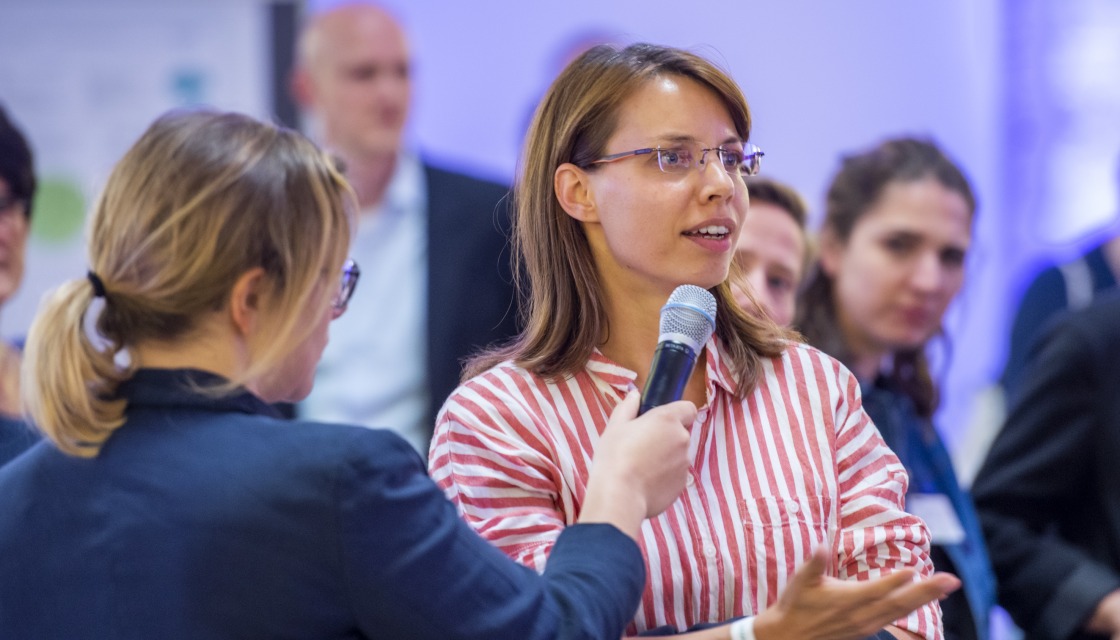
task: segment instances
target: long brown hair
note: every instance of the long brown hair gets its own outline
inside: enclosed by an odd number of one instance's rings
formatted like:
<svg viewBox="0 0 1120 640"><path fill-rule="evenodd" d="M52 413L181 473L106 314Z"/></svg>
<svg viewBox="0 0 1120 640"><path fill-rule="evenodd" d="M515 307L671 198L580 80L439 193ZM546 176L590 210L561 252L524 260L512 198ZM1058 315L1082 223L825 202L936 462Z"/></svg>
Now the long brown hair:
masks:
<svg viewBox="0 0 1120 640"><path fill-rule="evenodd" d="M972 188L961 169L931 140L905 137L887 140L864 152L845 157L827 192L825 219L821 232L829 234L842 244L846 244L859 221L877 202L888 185L899 182L912 182L934 177L946 189L960 194L967 204L970 215L975 217L976 201ZM849 365L852 357L838 324L832 279L821 269L819 260L810 273L797 305L795 326L811 344ZM937 390L933 381L924 344L916 348L897 351L893 355L893 367L886 374L890 385L908 395L923 418L932 416L938 404Z"/></svg>
<svg viewBox="0 0 1120 640"><path fill-rule="evenodd" d="M85 277L62 284L44 303L29 330L23 374L24 402L34 423L63 451L78 456L95 456L106 438L124 422L124 401L116 398L117 386L134 373L133 347L143 341L189 340L200 316L223 309L235 281L248 270L262 266L268 277L267 311L259 337L248 350L255 356L243 374L211 392L226 392L275 368L312 330L300 311L310 308L323 308L334 289L322 286L324 273L337 273L345 259L351 232L352 194L330 159L299 133L230 113L188 111L168 113L155 121L114 168L91 216L88 249L91 268L106 294L103 303L93 307L95 288ZM85 319L92 309L96 336L87 335Z"/></svg>
<svg viewBox="0 0 1120 640"><path fill-rule="evenodd" d="M618 124L620 106L641 87L663 75L690 78L711 90L723 102L738 133L745 142L749 137L751 124L749 108L739 87L725 72L700 56L675 48L637 43L621 50L611 45L594 46L571 63L556 79L538 107L527 136L514 193L517 208L514 223L515 259L520 259L518 286L524 331L512 344L483 353L469 362L463 377L468 378L510 358L518 365L544 377L563 377L582 369L609 332L609 323L593 256L581 224L563 211L554 190L554 173L564 162L586 168L603 153ZM759 320L739 309L727 280L711 290L718 302L716 333L728 352L731 369L739 376L740 391L745 394L755 383L761 371L760 358L777 356L785 346L786 333L768 320Z"/></svg>

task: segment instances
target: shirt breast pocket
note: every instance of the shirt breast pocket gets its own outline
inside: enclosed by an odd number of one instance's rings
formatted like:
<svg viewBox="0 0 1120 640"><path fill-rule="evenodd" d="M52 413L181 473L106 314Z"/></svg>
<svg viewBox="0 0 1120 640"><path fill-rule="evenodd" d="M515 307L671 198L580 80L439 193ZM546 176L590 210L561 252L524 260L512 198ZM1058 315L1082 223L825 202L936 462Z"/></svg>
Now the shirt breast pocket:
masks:
<svg viewBox="0 0 1120 640"><path fill-rule="evenodd" d="M792 498L768 496L739 501L739 507L745 535L748 571L752 584L784 585L795 569L809 557L815 549L822 547L830 550L829 526L832 510L831 499L827 496L812 496ZM776 593L770 593L770 604Z"/></svg>

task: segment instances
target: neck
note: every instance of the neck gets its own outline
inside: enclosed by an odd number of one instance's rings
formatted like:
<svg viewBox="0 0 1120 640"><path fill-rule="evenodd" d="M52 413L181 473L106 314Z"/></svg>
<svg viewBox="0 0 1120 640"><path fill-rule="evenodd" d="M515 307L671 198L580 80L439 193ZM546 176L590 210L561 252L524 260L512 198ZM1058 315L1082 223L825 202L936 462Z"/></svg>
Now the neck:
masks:
<svg viewBox="0 0 1120 640"><path fill-rule="evenodd" d="M370 210L380 204L384 198L397 166L397 154L372 154L372 155L344 157L346 168L345 173L347 180L354 189L358 199L359 205L363 211Z"/></svg>
<svg viewBox="0 0 1120 640"><path fill-rule="evenodd" d="M842 341L842 347L836 345L838 352L829 354L842 358L844 363L861 382L872 381L878 374L882 362L888 351L879 347L876 343L865 339L865 335L839 305L835 310L835 319L837 335Z"/></svg>
<svg viewBox="0 0 1120 640"><path fill-rule="evenodd" d="M873 381L878 374L885 354L878 353L866 354L853 353L850 361L848 364L849 368L856 376L859 381L864 382Z"/></svg>
<svg viewBox="0 0 1120 640"><path fill-rule="evenodd" d="M612 290L612 285L604 284L604 297L607 301L607 314L609 319L610 331L606 341L599 346L600 351L613 362L633 371L637 374L635 382L639 389L644 387L652 364L660 329L660 312L669 295L658 292L637 293L630 291ZM706 404L706 357L703 347L698 355L696 365L686 387L683 399L690 400L699 408Z"/></svg>
<svg viewBox="0 0 1120 640"><path fill-rule="evenodd" d="M245 345L242 341L234 339L225 339L217 334L210 332L196 331L180 339L169 341L151 340L135 345L132 350L136 363L143 368L172 369L196 369L216 374L228 379L234 379L247 367L249 359Z"/></svg>

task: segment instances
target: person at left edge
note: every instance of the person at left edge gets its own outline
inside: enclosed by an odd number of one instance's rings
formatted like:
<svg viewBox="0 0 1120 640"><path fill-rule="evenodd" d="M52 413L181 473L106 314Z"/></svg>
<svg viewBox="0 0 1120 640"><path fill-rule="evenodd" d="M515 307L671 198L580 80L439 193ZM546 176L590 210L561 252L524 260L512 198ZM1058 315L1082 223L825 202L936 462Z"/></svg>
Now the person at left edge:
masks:
<svg viewBox="0 0 1120 640"><path fill-rule="evenodd" d="M36 189L36 180L32 151L26 139L0 107L0 306L15 294L21 283L24 271L25 252L29 231L33 197ZM37 441L39 437L21 417L22 410L19 397L19 373L21 358L19 343L1 342L0 347L0 465L17 455Z"/></svg>
<svg viewBox="0 0 1120 640"><path fill-rule="evenodd" d="M618 638L634 610L646 576L635 537L643 519L664 509L683 489L687 466L687 431L696 409L686 402L671 403L636 418L637 394L615 413L591 472L589 513L560 537L550 571L540 576L506 558L467 527L425 472L422 460L403 439L388 430L284 420L268 404L306 396L332 320L345 312L359 272L346 258L352 222L347 185L327 156L300 134L232 113L173 112L158 119L115 167L91 218L88 277L65 283L46 299L32 325L26 346L24 402L35 424L48 436L0 470L0 637L25 639L129 638L316 638L473 639Z"/></svg>

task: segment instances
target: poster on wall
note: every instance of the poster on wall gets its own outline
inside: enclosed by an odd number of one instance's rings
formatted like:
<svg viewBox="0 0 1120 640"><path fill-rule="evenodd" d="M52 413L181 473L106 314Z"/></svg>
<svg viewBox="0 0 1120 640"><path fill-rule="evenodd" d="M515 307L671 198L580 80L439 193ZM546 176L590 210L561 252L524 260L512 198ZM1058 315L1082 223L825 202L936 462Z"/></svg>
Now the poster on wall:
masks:
<svg viewBox="0 0 1120 640"><path fill-rule="evenodd" d="M112 0L93 3L82 0L50 0L6 3L0 23L0 102L31 142L40 183L34 207L25 278L20 292L0 309L0 336L11 339L25 334L42 295L65 280L84 277L87 268L84 238L86 216L113 165L155 117L171 108L202 105L269 118L269 39L266 3L262 0L164 0L154 3L131 0Z"/></svg>

